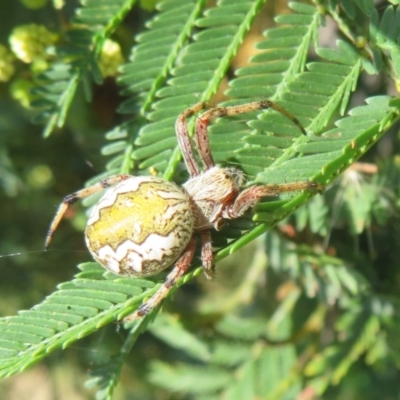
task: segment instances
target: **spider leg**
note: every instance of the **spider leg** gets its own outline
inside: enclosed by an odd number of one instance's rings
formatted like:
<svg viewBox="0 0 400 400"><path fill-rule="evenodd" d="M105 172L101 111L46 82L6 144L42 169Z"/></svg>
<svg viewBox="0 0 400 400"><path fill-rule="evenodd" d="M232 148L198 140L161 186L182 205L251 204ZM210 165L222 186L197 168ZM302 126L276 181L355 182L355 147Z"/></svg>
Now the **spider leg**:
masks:
<svg viewBox="0 0 400 400"><path fill-rule="evenodd" d="M187 124L187 118L191 117L203 109L210 108L210 109L199 116L196 121L195 134L195 139L198 152L205 169L209 169L215 166L209 142L207 130L210 119L219 117L230 116L269 108L273 109L292 121L300 129L303 134L307 134L304 128L298 120L298 119L282 107L268 100L253 102L237 106L219 107L212 108L210 104L206 102L200 102L182 112L177 119L175 127L179 145L182 151L184 160L191 177L196 176L200 174L200 168L195 158L188 131Z"/></svg>
<svg viewBox="0 0 400 400"><path fill-rule="evenodd" d="M216 165L215 164L210 147L207 130L210 119L215 118L235 115L263 109L273 109L292 121L300 129L303 134L307 134L304 128L298 120L291 114L283 108L268 100L263 101L253 102L237 106L219 107L212 108L199 116L196 121L195 139L200 157L205 168L209 169Z"/></svg>
<svg viewBox="0 0 400 400"><path fill-rule="evenodd" d="M214 275L213 268L213 257L212 248L211 235L209 230L206 230L201 232L202 247L201 248L201 256L202 264L204 269L204 273L207 279L212 279Z"/></svg>
<svg viewBox="0 0 400 400"><path fill-rule="evenodd" d="M108 177L102 180L98 183L73 193L69 195L64 198L55 215L52 221L47 234L44 247L46 251L52 239L53 235L69 206L73 204L79 200L84 198L97 192L107 188L130 177L130 175L126 174L120 174Z"/></svg>
<svg viewBox="0 0 400 400"><path fill-rule="evenodd" d="M299 182L276 184L270 184L262 186L253 186L246 189L239 194L234 203L224 210L223 215L224 218L233 219L240 217L249 209L253 207L264 197L278 195L282 193L287 192L306 190L322 192L323 186L317 182L307 181L299 181Z"/></svg>
<svg viewBox="0 0 400 400"><path fill-rule="evenodd" d="M193 149L190 140L187 124L187 118L188 118L194 115L202 109L210 107L208 103L204 102L201 102L196 104L192 107L185 110L179 115L176 121L175 128L178 141L186 166L191 177L196 176L200 174L200 169L194 155Z"/></svg>
<svg viewBox="0 0 400 400"><path fill-rule="evenodd" d="M180 277L186 272L190 265L193 258L195 252L196 244L193 236L190 241L182 255L177 262L174 268L169 274L166 279L166 280L156 293L146 302L139 307L137 311L130 315L124 318L124 323L131 322L142 317L150 312L159 305L162 300L167 296L170 291L176 284Z"/></svg>

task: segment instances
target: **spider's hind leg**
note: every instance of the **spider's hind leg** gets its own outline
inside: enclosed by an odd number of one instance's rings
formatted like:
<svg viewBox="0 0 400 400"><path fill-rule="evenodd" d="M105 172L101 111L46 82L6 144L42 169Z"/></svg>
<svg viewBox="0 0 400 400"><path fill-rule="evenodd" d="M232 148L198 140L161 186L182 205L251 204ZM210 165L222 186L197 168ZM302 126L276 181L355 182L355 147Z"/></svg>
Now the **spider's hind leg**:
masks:
<svg viewBox="0 0 400 400"><path fill-rule="evenodd" d="M192 237L190 241L182 255L176 263L176 264L172 271L167 276L166 280L154 295L146 302L139 307L137 311L130 315L124 318L125 323L131 322L144 316L150 312L159 305L162 300L166 297L171 290L176 284L180 277L182 277L189 267L192 261L195 252L196 244L194 237Z"/></svg>

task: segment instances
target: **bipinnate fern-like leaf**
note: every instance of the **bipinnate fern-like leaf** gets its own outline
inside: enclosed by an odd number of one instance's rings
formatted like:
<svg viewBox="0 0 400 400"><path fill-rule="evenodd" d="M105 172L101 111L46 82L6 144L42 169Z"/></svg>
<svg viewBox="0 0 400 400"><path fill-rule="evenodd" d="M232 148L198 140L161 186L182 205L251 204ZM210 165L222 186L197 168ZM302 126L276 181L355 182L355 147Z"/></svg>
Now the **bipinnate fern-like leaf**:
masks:
<svg viewBox="0 0 400 400"><path fill-rule="evenodd" d="M170 75L178 53L187 42L195 26L196 20L199 16L204 6L204 1L191 0L186 2L167 1L161 2L157 7L159 12L147 25L147 31L136 36L137 45L133 48L130 58L130 62L121 68L122 75L118 80L119 84L124 87L122 94L132 97L123 102L119 109L121 113L131 114L140 108L142 114L150 110L156 96L156 91L163 86L168 75Z"/></svg>
<svg viewBox="0 0 400 400"><path fill-rule="evenodd" d="M79 265L82 272L78 273L74 280L59 285L58 290L46 298L44 302L27 311L22 311L16 316L0 319L0 376L8 376L26 368L56 348L65 348L70 344L96 330L102 326L121 317L125 313L123 304L127 305L141 302L143 298L155 291L154 283L149 281L118 278L109 273L105 273L104 269L94 262Z"/></svg>
<svg viewBox="0 0 400 400"><path fill-rule="evenodd" d="M299 152L303 157L292 158L279 164L273 165L266 169L257 176L258 182L291 182L311 178L327 184L365 153L385 132L398 118L398 112L396 107L390 107L390 98L382 96L367 99L367 104L351 110L351 115L337 122L337 128L328 131L321 136L314 136L304 139L304 143L298 142L294 144L292 149L294 153ZM245 244L266 230L291 213L306 201L310 197L311 193L303 193L283 203L279 202L271 202L259 204L255 207L256 213L253 220L263 223L241 237L233 244L230 252ZM225 249L221 252L225 254Z"/></svg>
<svg viewBox="0 0 400 400"><path fill-rule="evenodd" d="M285 86L294 79L296 75L304 70L308 50L316 36L319 23L319 14L315 8L304 4L296 3L290 3L291 8L297 13L283 15L276 17L276 21L279 25L275 28L267 30L265 34L266 39L258 42L255 46L260 52L250 59L251 64L236 71L237 78L229 83L231 84L226 94L236 99L251 99L267 97L273 100L286 89Z"/></svg>
<svg viewBox="0 0 400 400"><path fill-rule="evenodd" d="M133 48L130 58L130 62L121 67L121 75L118 80L119 84L125 86L121 93L129 97L119 106L119 111L124 114L140 112L143 118L151 108L156 97L156 91L163 87L174 66L177 56L187 42L195 27L196 20L204 7L205 1L192 0L183 3L169 0L158 3L159 12L147 25L147 30L136 37L138 44ZM108 174L129 172L132 167L131 163L133 148L131 144L138 133L140 126L134 118L114 128L106 135L107 139L114 141L103 148L102 153L115 156L107 165ZM160 129L160 141L164 132Z"/></svg>
<svg viewBox="0 0 400 400"><path fill-rule="evenodd" d="M196 20L200 15L205 3L203 0L191 0L183 3L171 0L166 0L157 4L158 14L146 24L147 30L136 37L137 45L133 47L130 57L129 62L121 67L121 75L118 79L119 84L123 86L122 94L128 97L119 107L119 112L124 114L133 113L142 115L143 119L137 117L124 122L107 133L106 138L112 142L102 148L102 154L113 157L107 164L107 170L106 175L121 173L128 173L132 168L132 153L134 149L133 144L146 114L150 110L155 99L157 90L165 85L165 81L170 74L176 60L177 54L187 42L195 26ZM95 180L101 179L99 175Z"/></svg>
<svg viewBox="0 0 400 400"><path fill-rule="evenodd" d="M184 109L200 101L209 101L218 88L229 67L231 62L245 35L249 30L254 19L264 1L250 1L218 2L217 7L206 11L205 16L197 21L198 26L204 28L200 33L194 35L194 42L189 44L180 52L177 64L172 72L173 77L167 82L167 86L159 90L157 94L159 100L153 104L153 111L147 116L151 123L141 129L135 143L138 147L132 154L140 169L154 168L170 180L180 161L180 152L177 146L174 128L174 123L177 116Z"/></svg>
<svg viewBox="0 0 400 400"><path fill-rule="evenodd" d="M285 15L277 17L277 21L283 25L265 32L266 39L257 43L256 47L262 51L251 58L251 65L240 69L236 71L237 77L229 83L227 94L235 99L228 103L233 103L253 101L260 98L268 98L275 101L279 99L287 89L288 84L304 69L308 50L319 24L319 16L314 7L294 3L293 8L297 11L297 15ZM244 171L250 176L255 175L270 164L277 157L281 154L280 148L285 148L291 145L293 139L299 136L300 132L294 125L275 114L267 111L267 127L261 126L258 133L263 133L263 137L256 135L249 128L257 129L252 123L251 114L235 119L220 119L210 128L211 136L211 145L215 159L219 162L237 162ZM281 124L282 129L272 137L271 132L275 132L277 122ZM261 119L263 113L258 113Z"/></svg>
<svg viewBox="0 0 400 400"><path fill-rule="evenodd" d="M319 134L328 123L338 106L343 114L351 92L354 88L361 70L360 58L355 55L343 42L339 42L340 50L318 49L317 52L331 62L315 62L307 65L308 71L301 73L284 84L288 89L278 94L284 107L292 112L312 133L307 137L300 135L296 126L282 116L276 114L271 116L269 112L259 113L258 119L248 121L247 125L257 131L250 132L248 128L240 130L237 121L217 124L209 130L216 135L211 135L211 141L212 149L217 159L222 161L233 150L235 155L232 159L237 162L250 175L257 175L265 169L283 162L298 153L297 146L317 139L312 134ZM234 149L232 144L226 140L232 130L237 138L246 144ZM251 87L253 76L249 76L246 81ZM306 171L303 176L298 175L298 179L309 177ZM255 77L254 83L255 87L259 77ZM256 180L262 181L259 174Z"/></svg>
<svg viewBox="0 0 400 400"><path fill-rule="evenodd" d="M208 101L217 90L229 67L232 60L262 5L265 0L241 1L219 1L216 7L205 11L204 17L200 16L205 1L191 1L183 3L170 0L164 0L158 7L161 11L148 25L148 31L138 36L138 44L132 51L130 63L123 66L119 83L124 85L123 93L130 96L119 108L122 113L137 111L148 120L148 124L143 120L138 123L137 119L126 122L110 131L106 136L113 142L103 148L102 153L115 156L108 163L106 175L130 171L132 157L140 173L155 174L163 174L166 178L171 179L181 159L174 131L174 122L181 111L200 101ZM188 44L188 37L193 37L193 42ZM198 28L202 27L201 32L194 34ZM96 178L100 180L104 173ZM171 78L166 82L168 74ZM166 29L166 35L161 34Z"/></svg>
<svg viewBox="0 0 400 400"><path fill-rule="evenodd" d="M242 103L268 97L295 115L306 127L309 135L302 135L294 123L271 111L216 121L210 131L211 146L217 162L237 164L247 173L249 184L292 182L311 179L325 185L362 156L399 118L398 103L385 96L368 98L364 105L354 108L333 126L329 125L334 113L344 114L360 73L368 64L359 52L346 42L340 40L336 50L315 47L318 60L307 64L307 55L321 23L320 11L309 5L294 3L290 5L294 13L277 17L278 27L268 31L257 46L262 51L253 57L251 65L238 71L227 93L235 98L229 103ZM135 118L115 128L106 135L115 141L103 149L104 154L113 155L104 174L129 172L133 159L137 173L163 174L169 180L176 174L181 158L174 131L174 121L181 111L199 101L209 101L225 76L232 60L264 1L220 0L215 7L205 10L205 1L187 1L165 0L159 4L159 12L148 25L148 30L140 36L129 63L123 67L120 82L129 97L121 107L121 112L137 112ZM137 308L144 298L152 295L159 287L149 280L125 279L105 273L94 262L81 267L82 271L73 281L63 284L41 304L16 316L0 320L0 376L8 376L26 368L56 348L64 347L110 322L121 318ZM213 353L205 344L186 335L186 342L174 343L171 333L182 328L171 323L166 330L155 325L154 333L172 345L191 349L190 357L215 360L215 370L197 368L175 371L159 363L158 368L163 368L164 377L157 382L167 387L174 380L177 389L206 396L222 390L226 382L226 365L240 365L243 380L235 386L226 398L252 398L266 395L267 389L245 389L254 369L264 374L273 373L273 350L255 338L250 352L244 356L242 346L238 346L233 357L227 357L226 345ZM93 1L87 1L78 15L90 28L77 32L74 44L87 49L70 64L57 64L43 76L47 83L38 90L46 109L44 116L49 119L46 132L63 123L77 85L89 76L99 47L89 51L88 43L97 44L113 30L132 2L102 2L105 10ZM233 221L229 229L221 232L226 238L233 229L241 236L216 254L216 262L260 235L304 204L315 193L305 192L279 200L257 205L251 219ZM334 302L345 293L353 293L361 287L361 281L349 273L353 281L346 279L347 267L333 271L328 261L323 265L324 279L298 257L302 277L291 271L310 297L318 295L325 296L327 302ZM150 316L134 327L120 356L106 374L104 393L112 392L123 359ZM282 371L281 385L272 390L276 399L299 381L298 375L285 367ZM294 359L294 348L290 343L284 356L290 365ZM200 272L199 268L179 280L180 285ZM289 310L297 298L298 292L283 305ZM376 43L381 46L388 41L382 39ZM233 329L229 330L229 339L234 338ZM397 13L392 15L392 21L397 21Z"/></svg>

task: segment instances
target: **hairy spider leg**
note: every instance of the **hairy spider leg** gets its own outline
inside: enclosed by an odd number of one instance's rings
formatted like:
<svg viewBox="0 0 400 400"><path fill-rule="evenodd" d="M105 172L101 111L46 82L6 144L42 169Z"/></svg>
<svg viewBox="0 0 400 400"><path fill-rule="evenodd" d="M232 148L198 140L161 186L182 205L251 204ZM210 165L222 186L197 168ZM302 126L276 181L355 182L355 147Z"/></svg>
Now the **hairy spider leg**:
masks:
<svg viewBox="0 0 400 400"><path fill-rule="evenodd" d="M127 179L131 176L127 174L119 174L108 177L93 185L68 195L64 198L55 215L52 221L47 234L45 242L44 249L47 250L54 234L54 233L66 212L69 206L82 199L102 190L114 185L119 182Z"/></svg>
<svg viewBox="0 0 400 400"><path fill-rule="evenodd" d="M216 165L213 159L209 143L207 129L210 119L220 117L231 116L264 109L273 109L289 119L300 129L302 133L306 135L306 131L297 118L296 118L285 109L272 102L267 100L268 101L263 101L253 102L241 105L222 107L216 107L209 110L200 115L197 119L196 124L195 138L199 154L203 163L205 168L208 169Z"/></svg>
<svg viewBox="0 0 400 400"><path fill-rule="evenodd" d="M206 170L215 166L210 147L207 129L210 119L220 117L231 116L264 109L272 109L278 112L293 122L300 129L303 134L307 134L304 128L297 118L282 107L268 100L264 100L235 106L219 107L213 107L207 102L200 102L182 112L178 117L175 126L179 145L181 149L184 160L191 178L200 174L200 169L194 155L193 148L191 144L187 124L187 119L203 109L211 108L199 116L196 121L195 134L195 139L198 153Z"/></svg>
<svg viewBox="0 0 400 400"><path fill-rule="evenodd" d="M150 312L159 305L162 300L167 296L171 289L175 286L177 282L183 275L188 269L192 261L195 251L196 247L196 243L194 237L192 237L189 243L181 256L176 263L174 268L167 276L166 280L153 296L147 301L140 306L137 311L130 315L124 318L124 322L131 322L144 316Z"/></svg>
<svg viewBox="0 0 400 400"><path fill-rule="evenodd" d="M201 171L197 162L194 155L193 148L191 144L187 124L187 119L194 115L201 110L205 108L212 107L206 102L199 102L193 106L183 111L178 117L176 121L175 127L177 138L185 164L191 177L199 175Z"/></svg>
<svg viewBox="0 0 400 400"><path fill-rule="evenodd" d="M232 205L224 211L223 216L224 218L233 219L240 217L248 210L255 206L262 198L269 196L274 196L286 192L309 190L319 192L323 192L323 187L320 183L309 181L299 181L299 182L276 184L271 184L260 186L253 186L248 188L241 192Z"/></svg>
<svg viewBox="0 0 400 400"><path fill-rule="evenodd" d="M203 267L203 271L206 278L211 280L214 276L213 265L213 257L212 246L211 235L210 230L201 231L201 238L202 242L201 249L201 258Z"/></svg>

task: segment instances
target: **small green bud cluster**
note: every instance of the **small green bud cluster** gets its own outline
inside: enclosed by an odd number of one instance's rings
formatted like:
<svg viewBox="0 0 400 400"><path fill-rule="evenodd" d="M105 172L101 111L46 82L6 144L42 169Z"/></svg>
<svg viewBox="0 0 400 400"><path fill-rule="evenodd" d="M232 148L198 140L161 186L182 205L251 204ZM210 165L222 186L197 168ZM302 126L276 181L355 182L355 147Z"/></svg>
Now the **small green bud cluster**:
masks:
<svg viewBox="0 0 400 400"><path fill-rule="evenodd" d="M17 58L26 63L30 63L38 59L46 58L46 48L51 45L56 41L56 35L51 32L43 25L31 24L18 26L14 29L9 39L12 51L13 51Z"/></svg>
<svg viewBox="0 0 400 400"><path fill-rule="evenodd" d="M116 42L107 38L104 43L101 54L99 62L99 66L103 77L112 76L117 75L119 66L124 63L124 59L122 55L120 45Z"/></svg>
<svg viewBox="0 0 400 400"><path fill-rule="evenodd" d="M8 50L6 46L0 44L0 82L7 82L11 77L14 74L15 70L13 63L13 62L15 58L12 53Z"/></svg>

